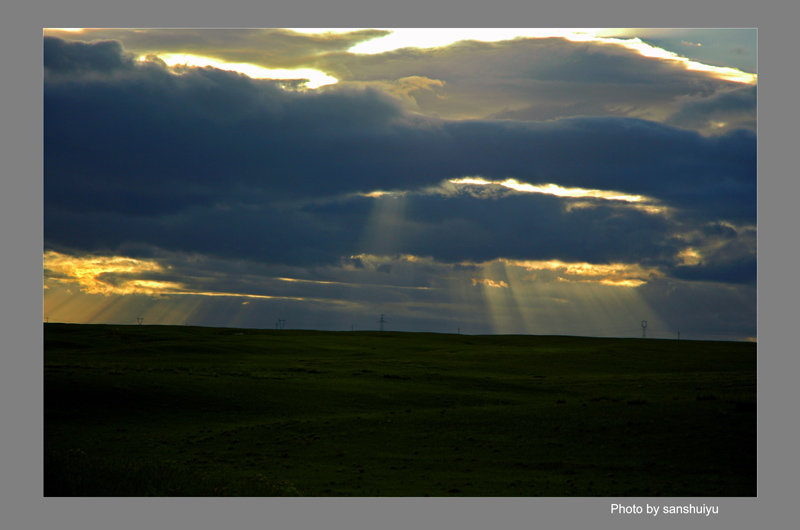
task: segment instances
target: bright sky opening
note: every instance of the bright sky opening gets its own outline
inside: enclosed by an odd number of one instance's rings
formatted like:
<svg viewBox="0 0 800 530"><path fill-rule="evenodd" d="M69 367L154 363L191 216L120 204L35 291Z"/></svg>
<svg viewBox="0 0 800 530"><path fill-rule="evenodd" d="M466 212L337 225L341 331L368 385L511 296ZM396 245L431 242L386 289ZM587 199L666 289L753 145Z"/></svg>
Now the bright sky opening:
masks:
<svg viewBox="0 0 800 530"><path fill-rule="evenodd" d="M269 79L286 80L307 79L305 86L312 89L322 86L338 83L337 79L318 70L308 68L290 69L270 69L247 63L228 63L217 59L190 54L179 54L167 53L158 55L168 66L178 66L211 67L223 70L234 71L244 74L255 79ZM146 57L140 57L140 60L146 60Z"/></svg>
<svg viewBox="0 0 800 530"><path fill-rule="evenodd" d="M501 181L491 181L476 177L464 177L466 178L454 179L448 181L454 184L468 184L485 186L493 184L498 185L521 192L532 193L538 193L554 195L562 197L581 198L589 197L628 202L640 202L648 199L640 195L630 195L612 191L602 190L593 190L578 188L565 188L552 183L543 185L534 185L520 182L515 179L508 179Z"/></svg>

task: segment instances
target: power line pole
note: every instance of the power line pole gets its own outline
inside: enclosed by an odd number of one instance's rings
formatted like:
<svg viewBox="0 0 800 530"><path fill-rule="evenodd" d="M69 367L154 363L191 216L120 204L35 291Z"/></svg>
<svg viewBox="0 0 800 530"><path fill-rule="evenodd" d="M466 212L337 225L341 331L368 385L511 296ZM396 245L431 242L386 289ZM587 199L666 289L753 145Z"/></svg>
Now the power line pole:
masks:
<svg viewBox="0 0 800 530"><path fill-rule="evenodd" d="M384 317L385 317L385 314L381 314L380 316L380 320L378 321L380 324L380 331L383 332L384 330L384 324L386 321Z"/></svg>
<svg viewBox="0 0 800 530"><path fill-rule="evenodd" d="M644 320L641 322L642 332L642 338L646 338L646 334L647 322L648 321Z"/></svg>
<svg viewBox="0 0 800 530"><path fill-rule="evenodd" d="M137 317L137 319L138 325L142 325L144 318L142 317Z"/></svg>

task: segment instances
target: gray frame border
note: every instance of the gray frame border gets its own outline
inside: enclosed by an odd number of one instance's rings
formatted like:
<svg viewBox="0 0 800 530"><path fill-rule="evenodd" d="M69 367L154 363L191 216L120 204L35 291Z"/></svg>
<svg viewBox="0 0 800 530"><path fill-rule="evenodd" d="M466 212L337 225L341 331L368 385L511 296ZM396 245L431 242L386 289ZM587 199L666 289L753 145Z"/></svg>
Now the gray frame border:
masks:
<svg viewBox="0 0 800 530"><path fill-rule="evenodd" d="M11 528L306 528L459 528L722 528L781 527L768 522L786 519L795 501L793 460L787 459L797 422L769 420L796 417L790 410L796 396L788 376L797 363L788 335L794 324L794 293L787 276L797 252L791 243L794 183L786 154L796 150L796 137L789 136L795 117L786 93L791 90L797 46L790 23L799 20L798 9L785 2L678 1L656 5L627 0L597 2L566 0L550 5L517 0L487 3L417 0L378 5L367 0L324 2L300 0L273 5L253 0L220 3L148 0L113 5L97 0L70 1L36 0L4 6L1 37L5 75L3 84L1 229L4 252L0 327L4 339L0 384L3 430L0 505L3 521ZM755 498L665 499L661 498L365 499L43 499L41 491L42 426L41 421L41 278L38 266L42 258L41 91L41 28L50 26L185 27L247 27L274 26L516 27L754 27L759 29L759 57L765 57L766 72L760 88L759 109L759 313L759 496ZM720 515L661 517L610 515L611 502L626 504L718 504Z"/></svg>

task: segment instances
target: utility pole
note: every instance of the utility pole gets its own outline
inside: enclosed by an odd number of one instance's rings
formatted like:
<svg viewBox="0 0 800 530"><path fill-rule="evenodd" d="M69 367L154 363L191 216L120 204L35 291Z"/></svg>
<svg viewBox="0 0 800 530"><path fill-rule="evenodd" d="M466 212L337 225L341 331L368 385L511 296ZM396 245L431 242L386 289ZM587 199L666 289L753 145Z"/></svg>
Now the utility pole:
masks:
<svg viewBox="0 0 800 530"><path fill-rule="evenodd" d="M646 320L643 320L641 324L642 330L642 338L646 338L646 334L647 322Z"/></svg>
<svg viewBox="0 0 800 530"><path fill-rule="evenodd" d="M144 318L142 317L137 317L137 319L138 325L142 325Z"/></svg>
<svg viewBox="0 0 800 530"><path fill-rule="evenodd" d="M283 330L285 325L285 319L278 319L276 323L276 330Z"/></svg>
<svg viewBox="0 0 800 530"><path fill-rule="evenodd" d="M381 314L380 316L380 320L378 321L380 324L380 331L383 332L384 330L384 324L386 321L384 317L385 317L385 314Z"/></svg>

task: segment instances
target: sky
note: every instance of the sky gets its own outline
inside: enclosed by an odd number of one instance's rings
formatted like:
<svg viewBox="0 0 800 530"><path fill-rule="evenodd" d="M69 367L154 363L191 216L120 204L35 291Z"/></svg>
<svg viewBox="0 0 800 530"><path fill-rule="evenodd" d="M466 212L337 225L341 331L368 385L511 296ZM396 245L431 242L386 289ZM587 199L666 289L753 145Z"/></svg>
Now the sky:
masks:
<svg viewBox="0 0 800 530"><path fill-rule="evenodd" d="M200 325L274 329L280 319L286 329L377 330L383 314L386 330L476 334L538 334L711 340L756 340L757 198L757 34L756 29L364 29L128 29L45 29L43 44L43 320L54 322Z"/></svg>

